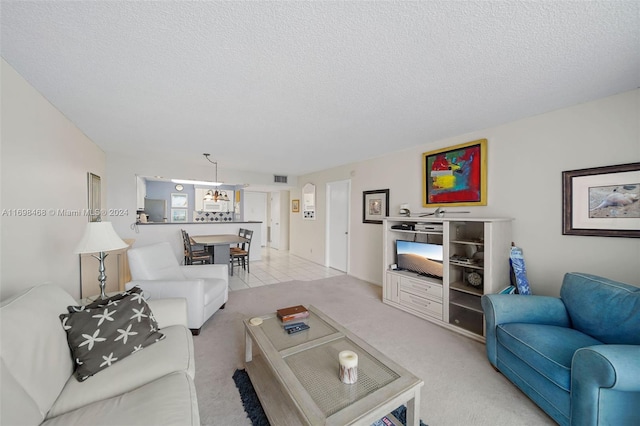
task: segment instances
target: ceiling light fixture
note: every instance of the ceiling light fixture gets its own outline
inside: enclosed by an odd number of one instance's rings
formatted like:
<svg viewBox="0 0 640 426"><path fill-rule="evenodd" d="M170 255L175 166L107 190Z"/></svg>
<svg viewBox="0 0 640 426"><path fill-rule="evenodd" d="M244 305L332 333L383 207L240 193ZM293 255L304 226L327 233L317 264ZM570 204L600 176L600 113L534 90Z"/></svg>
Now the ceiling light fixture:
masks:
<svg viewBox="0 0 640 426"><path fill-rule="evenodd" d="M198 180L173 179L170 180L174 183L185 184L201 185L206 186L219 186L223 184L219 182L206 181Z"/></svg>
<svg viewBox="0 0 640 426"><path fill-rule="evenodd" d="M224 184L217 180L218 175L217 162L212 161L209 157L211 155L207 153L203 153L203 156L211 163L215 165L215 181L192 180L188 179L171 179L172 183L187 184L199 185L210 186L219 186Z"/></svg>
<svg viewBox="0 0 640 426"><path fill-rule="evenodd" d="M215 183L216 181L217 185L221 185L223 183L218 183L218 163L214 161L213 161L209 158L210 154L208 153L203 153L203 155L210 163L214 164L215 168Z"/></svg>

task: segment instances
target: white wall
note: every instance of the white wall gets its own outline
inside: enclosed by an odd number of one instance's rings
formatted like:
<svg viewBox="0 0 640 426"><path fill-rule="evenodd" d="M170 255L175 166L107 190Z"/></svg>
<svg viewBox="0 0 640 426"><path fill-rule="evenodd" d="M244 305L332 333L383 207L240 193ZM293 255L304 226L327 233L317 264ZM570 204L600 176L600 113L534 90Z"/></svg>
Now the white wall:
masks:
<svg viewBox="0 0 640 426"><path fill-rule="evenodd" d="M255 243L259 242L261 248L267 246L268 240L268 234L267 230L268 226L267 213L268 207L268 193L264 192L260 192L244 191L244 214L245 220L260 221L261 223L261 237L259 240L254 236L252 241L254 241L254 247L258 246Z"/></svg>
<svg viewBox="0 0 640 426"><path fill-rule="evenodd" d="M0 299L5 299L28 287L47 282L59 285L77 299L80 294L79 258L72 252L82 236L88 220L87 216L64 216L51 214L50 209L81 210L87 208L87 172L101 175L104 201L104 189L108 183L105 177L105 154L41 95L8 64L1 59L2 126L1 133L1 197L0 204L3 214L1 218L0 285ZM12 209L43 209L40 216L13 216Z"/></svg>
<svg viewBox="0 0 640 426"><path fill-rule="evenodd" d="M291 252L321 264L325 263L325 201L324 187L327 182L352 178L350 253L350 274L371 282L381 284L382 238L382 225L362 224L362 191L390 188L390 214L397 214L400 203L410 203L412 212L433 211L422 206L422 153L482 138L488 138L488 203L486 207L458 208L459 211L470 210L473 216L513 217L513 237L516 244L523 248L527 264L528 275L533 291L539 294L557 295L564 272L572 271L588 272L639 285L638 262L640 258L640 239L627 238L562 236L562 171L635 162L640 161L640 89L634 91L520 120L503 125L425 144L416 148L393 153L382 157L298 177L298 188L291 193L291 199L300 198L301 187L309 181L317 186L317 219L313 221L302 220L300 213L291 213Z"/></svg>

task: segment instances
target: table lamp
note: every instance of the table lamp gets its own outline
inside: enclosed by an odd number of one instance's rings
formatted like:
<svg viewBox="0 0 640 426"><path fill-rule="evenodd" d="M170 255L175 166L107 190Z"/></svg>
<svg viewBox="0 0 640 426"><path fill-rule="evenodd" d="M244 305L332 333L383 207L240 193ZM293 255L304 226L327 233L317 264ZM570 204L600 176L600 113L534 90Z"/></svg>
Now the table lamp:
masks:
<svg viewBox="0 0 640 426"><path fill-rule="evenodd" d="M88 223L83 236L76 248L74 253L79 254L99 253L97 256L93 254L91 255L99 261L99 274L98 279L100 283L100 298L104 300L106 296L105 290L106 280L104 261L108 254L104 252L126 248L128 245L118 236L110 222L103 222L100 221Z"/></svg>

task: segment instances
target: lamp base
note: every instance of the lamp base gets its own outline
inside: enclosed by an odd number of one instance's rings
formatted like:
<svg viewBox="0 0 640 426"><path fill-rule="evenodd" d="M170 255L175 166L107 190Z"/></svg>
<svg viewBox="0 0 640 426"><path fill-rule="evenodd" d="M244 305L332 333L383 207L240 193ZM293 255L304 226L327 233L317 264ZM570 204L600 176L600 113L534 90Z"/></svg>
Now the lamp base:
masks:
<svg viewBox="0 0 640 426"><path fill-rule="evenodd" d="M107 299L107 296L105 290L106 283L105 282L101 282L100 285L100 299L103 300Z"/></svg>
<svg viewBox="0 0 640 426"><path fill-rule="evenodd" d="M105 266L104 261L108 255L108 253L100 252L99 256L91 255L99 261L99 274L98 278L100 289L100 299L103 300L108 299L105 290L106 285L106 281Z"/></svg>

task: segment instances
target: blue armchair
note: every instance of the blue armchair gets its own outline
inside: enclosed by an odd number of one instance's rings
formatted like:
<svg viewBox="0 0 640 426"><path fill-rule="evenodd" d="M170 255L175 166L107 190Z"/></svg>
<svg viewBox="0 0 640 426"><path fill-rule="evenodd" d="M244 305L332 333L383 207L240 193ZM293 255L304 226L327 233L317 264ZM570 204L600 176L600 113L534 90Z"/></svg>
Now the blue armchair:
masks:
<svg viewBox="0 0 640 426"><path fill-rule="evenodd" d="M559 297L492 294L481 297L486 323L486 351L490 363L518 387L555 421L561 425L640 425L640 288L589 274L566 273Z"/></svg>

